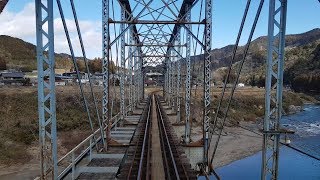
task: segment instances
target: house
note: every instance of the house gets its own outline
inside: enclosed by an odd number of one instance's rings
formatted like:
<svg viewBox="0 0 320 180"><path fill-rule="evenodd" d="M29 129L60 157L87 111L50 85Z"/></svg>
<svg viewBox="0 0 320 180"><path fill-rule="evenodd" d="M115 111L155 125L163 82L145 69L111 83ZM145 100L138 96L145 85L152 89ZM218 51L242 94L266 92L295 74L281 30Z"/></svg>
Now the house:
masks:
<svg viewBox="0 0 320 180"><path fill-rule="evenodd" d="M55 74L62 75L63 73L67 73L71 71L68 69L60 69L56 68L55 70Z"/></svg>
<svg viewBox="0 0 320 180"><path fill-rule="evenodd" d="M21 72L8 72L4 73L1 73L1 79L4 80L20 80L24 79L25 73Z"/></svg>
<svg viewBox="0 0 320 180"><path fill-rule="evenodd" d="M67 83L63 80L56 80L55 82L55 86L65 86L66 84Z"/></svg>
<svg viewBox="0 0 320 180"><path fill-rule="evenodd" d="M144 84L146 85L144 86L155 86L157 83L155 81L147 79L147 81L146 79Z"/></svg>
<svg viewBox="0 0 320 180"><path fill-rule="evenodd" d="M22 85L26 83L25 74L26 73L20 72L4 72L0 74L0 80L1 84L16 85Z"/></svg>
<svg viewBox="0 0 320 180"><path fill-rule="evenodd" d="M30 83L33 85L37 84L38 80L38 75L37 71L33 71L31 72L27 72L24 77L27 79L30 79Z"/></svg>
<svg viewBox="0 0 320 180"><path fill-rule="evenodd" d="M239 87L245 87L245 84L244 83L240 83L236 86Z"/></svg>
<svg viewBox="0 0 320 180"><path fill-rule="evenodd" d="M67 76L62 76L56 75L55 77L55 81L56 83L55 84L60 86L63 85L68 85L73 83L74 82L74 78Z"/></svg>
<svg viewBox="0 0 320 180"><path fill-rule="evenodd" d="M152 71L145 73L145 74L147 81L146 81L149 87L151 85L155 86L159 86L163 85L164 79L164 75L158 72L151 72Z"/></svg>

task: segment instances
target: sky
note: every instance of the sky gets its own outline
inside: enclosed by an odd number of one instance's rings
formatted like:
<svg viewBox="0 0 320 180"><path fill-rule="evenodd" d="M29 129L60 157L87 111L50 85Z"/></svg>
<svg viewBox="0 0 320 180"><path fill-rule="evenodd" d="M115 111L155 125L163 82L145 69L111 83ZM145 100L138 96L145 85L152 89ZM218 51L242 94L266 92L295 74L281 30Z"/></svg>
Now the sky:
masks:
<svg viewBox="0 0 320 180"><path fill-rule="evenodd" d="M213 0L213 27L212 48L220 48L235 42L242 16L247 0ZM19 38L31 43L35 44L35 19L34 0L10 0L7 6L0 16L0 35L7 35ZM77 10L78 16L88 58L101 57L101 16L101 0L74 0ZM293 34L302 33L316 28L320 28L320 4L318 0L288 0L287 27L286 34ZM59 53L69 53L67 44L58 10L55 4L54 14L55 20L55 51ZM268 4L269 0L266 0L258 22L254 36L254 38L267 34L268 10ZM72 14L68 0L61 0L67 20L68 26L70 23L70 33L73 41L77 40L75 26L72 26ZM252 0L252 6L249 12L249 17L244 30L243 37L239 44L245 44L255 12L258 6L258 0ZM80 55L80 48L78 43L75 44L76 54Z"/></svg>

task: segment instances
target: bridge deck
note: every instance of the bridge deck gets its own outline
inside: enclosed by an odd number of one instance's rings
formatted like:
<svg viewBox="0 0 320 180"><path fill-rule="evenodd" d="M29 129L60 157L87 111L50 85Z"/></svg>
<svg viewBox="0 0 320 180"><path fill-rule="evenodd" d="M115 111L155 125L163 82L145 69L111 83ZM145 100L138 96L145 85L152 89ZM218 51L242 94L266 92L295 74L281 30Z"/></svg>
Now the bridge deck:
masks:
<svg viewBox="0 0 320 180"><path fill-rule="evenodd" d="M152 118L152 153L151 155L152 159L151 161L152 165L151 169L152 173L151 172L152 177L150 178L155 179L165 179L165 175L164 170L163 160L161 148L160 137L159 127L155 101L154 97L153 95L153 99Z"/></svg>
<svg viewBox="0 0 320 180"><path fill-rule="evenodd" d="M109 146L107 152L101 153L96 152L91 156L91 160L83 166L77 167L76 179L115 179L121 165L124 159L126 151L134 134L142 112L139 108L133 112L133 115L127 116L124 120L123 126L119 127L116 127L111 130L111 136L113 140L119 143L117 146Z"/></svg>

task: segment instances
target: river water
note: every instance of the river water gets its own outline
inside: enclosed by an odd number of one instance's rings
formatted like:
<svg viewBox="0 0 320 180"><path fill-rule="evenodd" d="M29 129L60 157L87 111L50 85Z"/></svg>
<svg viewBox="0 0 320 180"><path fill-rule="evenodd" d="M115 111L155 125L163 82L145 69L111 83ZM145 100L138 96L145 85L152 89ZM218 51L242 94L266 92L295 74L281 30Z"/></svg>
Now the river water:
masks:
<svg viewBox="0 0 320 180"><path fill-rule="evenodd" d="M320 106L316 105L305 105L302 112L284 117L281 122L283 126L296 132L294 135L290 135L291 145L309 153L316 157L320 158ZM279 180L320 180L320 161L309 157L296 151L284 146L282 146L280 150L279 167ZM216 170L222 180L256 180L260 179L261 171L261 151L251 156L234 162Z"/></svg>

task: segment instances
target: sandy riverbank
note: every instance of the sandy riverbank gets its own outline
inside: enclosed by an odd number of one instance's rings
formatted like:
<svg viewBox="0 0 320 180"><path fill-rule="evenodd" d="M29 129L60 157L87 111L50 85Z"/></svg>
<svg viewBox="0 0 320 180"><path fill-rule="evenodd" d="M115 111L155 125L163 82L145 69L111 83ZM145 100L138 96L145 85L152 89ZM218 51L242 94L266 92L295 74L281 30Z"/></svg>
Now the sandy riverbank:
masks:
<svg viewBox="0 0 320 180"><path fill-rule="evenodd" d="M234 161L239 160L254 154L262 149L262 136L258 135L254 133L239 127L225 127L222 134L217 150L213 163L214 168L224 166ZM201 152L201 148L197 148L191 147L193 148L186 148L185 150L188 156L193 167L196 167L196 162L200 160L202 155ZM196 141L202 138L202 131L201 127L197 126L198 127L192 127L192 132L191 136L193 141ZM185 127L183 126L175 126L174 128L177 135L179 137L183 136L185 131ZM217 136L213 136L210 150L213 149L215 140ZM173 124L176 120L176 116L168 116ZM247 123L242 126L250 126L254 127L255 125L252 123ZM258 129L254 130L258 132Z"/></svg>

